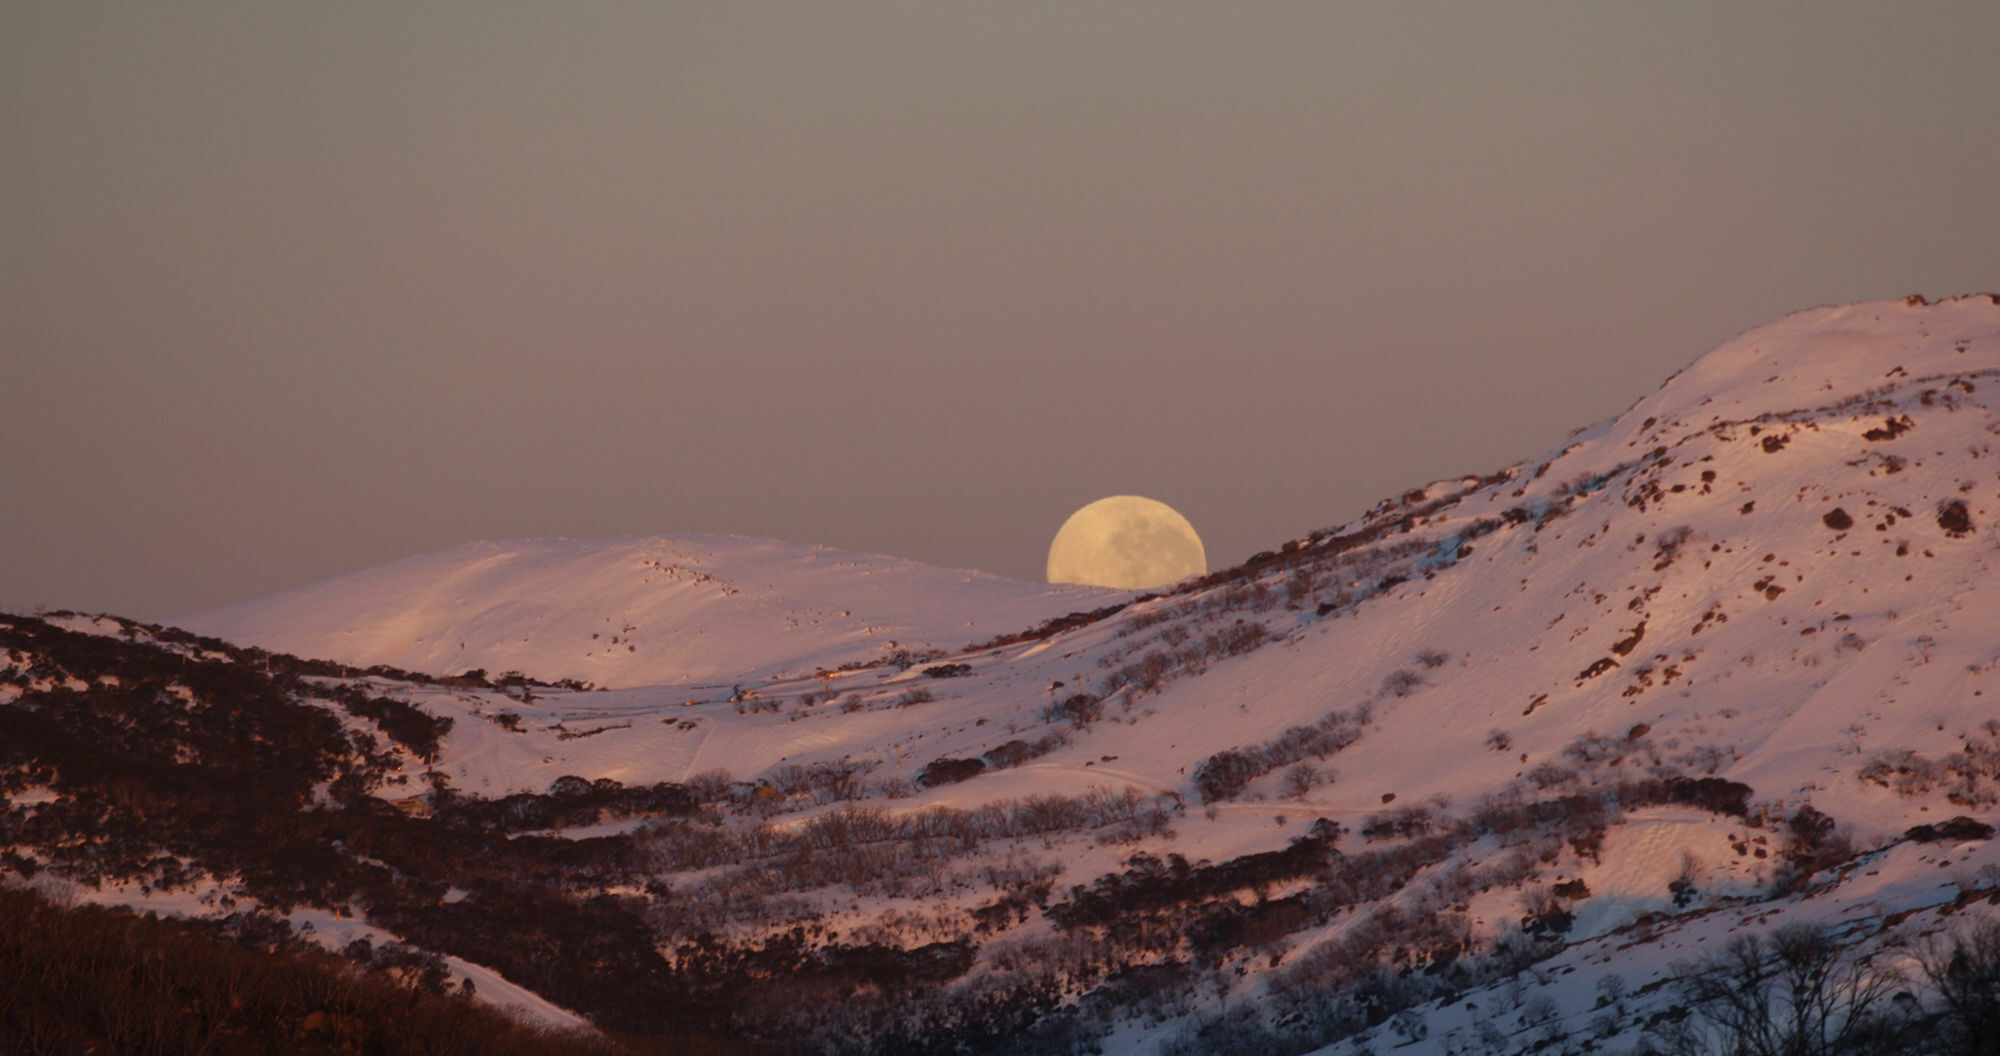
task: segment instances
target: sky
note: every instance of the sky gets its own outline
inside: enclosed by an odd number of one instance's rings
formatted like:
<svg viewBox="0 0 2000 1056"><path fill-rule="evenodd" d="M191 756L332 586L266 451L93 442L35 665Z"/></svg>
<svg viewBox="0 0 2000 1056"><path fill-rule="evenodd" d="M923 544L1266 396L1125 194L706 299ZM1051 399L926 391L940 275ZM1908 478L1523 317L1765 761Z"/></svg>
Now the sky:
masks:
<svg viewBox="0 0 2000 1056"><path fill-rule="evenodd" d="M162 621L468 540L702 532L777 537L1039 580L1052 535L1073 510L1108 494L1144 494L1186 514L1216 568L1355 516L1384 495L1536 457L1737 333L1804 307L1863 299L2000 290L2000 4L1968 2L1384 3L554 3L126 4L23 0L0 10L0 609L71 608Z"/></svg>

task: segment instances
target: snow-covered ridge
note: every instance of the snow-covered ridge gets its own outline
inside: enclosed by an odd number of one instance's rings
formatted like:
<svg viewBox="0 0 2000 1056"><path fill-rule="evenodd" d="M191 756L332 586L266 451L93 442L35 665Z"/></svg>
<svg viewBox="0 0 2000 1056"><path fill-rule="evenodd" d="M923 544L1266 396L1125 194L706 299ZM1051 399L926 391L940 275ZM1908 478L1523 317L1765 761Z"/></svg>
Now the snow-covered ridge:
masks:
<svg viewBox="0 0 2000 1056"><path fill-rule="evenodd" d="M1695 361L1621 415L1580 431L1576 441L1562 453L1573 456L1599 449L1613 450L1680 439L1689 433L1725 424L1806 415L1912 385L1935 387L1952 377L1993 368L1991 346L2000 330L1994 295L1983 294L1930 303L1919 298L1806 309L1738 336Z"/></svg>
<svg viewBox="0 0 2000 1056"><path fill-rule="evenodd" d="M896 649L955 648L1121 595L1093 588L1024 583L978 572L926 566L903 559L741 537L671 535L599 541L553 539L471 543L357 572L269 597L173 621L195 632L290 653L366 666L378 664L439 673L519 671L546 680L575 679L603 687L695 684L794 675L877 658Z"/></svg>
<svg viewBox="0 0 2000 1056"><path fill-rule="evenodd" d="M746 944L789 914L910 948L963 935L979 948L965 986L1002 988L1038 970L1083 994L1103 979L1064 960L1064 949L1193 979L1153 1016L1130 1013L1109 1026L1103 1052L1218 1052L1195 1027L1248 1023L1241 1052L1304 1051L1339 1036L1415 1053L1579 1051L1578 1039L1623 1052L1673 999L1669 966L1788 919L1831 924L1870 950L1937 931L1955 911L2000 892L2000 840L1906 835L1959 814L1994 822L2000 792L2000 298L1816 308L1741 335L1548 455L1492 473L1440 481L1159 597L1010 583L879 559L741 540L477 544L305 589L273 616L240 606L236 634L197 620L197 629L256 642L255 620L319 639L279 649L415 668L512 670L622 685L610 692L424 685L400 689L415 706L456 719L435 762L454 788L482 797L544 790L560 776L701 785L713 808L700 824L629 817L562 833L572 837L631 834L679 905ZM1090 917L1176 869L1216 887L1126 919ZM1254 856L1309 855L1338 828L1339 851L1267 883L1215 880ZM1367 1008L1340 1004L1377 963L1394 973L1396 1020L1368 1028ZM639 666L689 631L712 636L704 677ZM831 669L888 652L887 640L945 651L924 661ZM435 639L481 645L481 661L425 661ZM1054 615L1124 603L1116 614L1020 636ZM658 609L607 636L597 625L658 598ZM1030 806L1069 820L1038 828L1013 822ZM1540 971L1497 976L1512 949ZM1266 921L1254 943L1229 937L1244 920Z"/></svg>

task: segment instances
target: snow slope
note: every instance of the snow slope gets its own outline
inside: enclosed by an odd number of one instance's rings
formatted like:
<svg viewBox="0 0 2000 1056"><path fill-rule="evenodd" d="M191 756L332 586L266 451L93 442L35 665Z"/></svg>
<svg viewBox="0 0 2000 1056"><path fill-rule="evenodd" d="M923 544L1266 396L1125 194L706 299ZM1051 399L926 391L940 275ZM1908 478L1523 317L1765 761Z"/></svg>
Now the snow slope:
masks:
<svg viewBox="0 0 2000 1056"><path fill-rule="evenodd" d="M1051 697L1102 683L1108 671L1156 649L1166 628L1251 619L1271 629L1272 645L1192 671L1172 670L1154 692L1114 694L1113 719L1079 732L1069 756L1119 755L1118 770L1144 789L1186 789L1189 769L1222 746L1257 743L1333 710L1372 707L1366 754L1341 760L1341 780L1308 800L1326 811L1379 807L1381 795L1468 797L1506 782L1590 732L1622 738L1641 723L1659 753L1713 747L1733 757L1719 772L1776 797L1811 791L1877 744L1940 751L1956 739L1951 720L1980 699L1999 656L1996 519L1999 514L2000 309L1981 297L1938 305L1870 304L1800 313L1721 347L1618 418L1585 429L1561 451L1488 477L1438 482L1306 542L1281 561L1202 590L1142 600L1115 618L1057 636L948 657L971 670L946 682L883 666L823 681L798 676L865 634L828 620L801 636L816 652L738 625L708 624L715 653L702 676L743 681L788 712L738 715L721 706L696 709L712 748L747 777L776 762L867 753L909 772L935 754L977 754L1035 726ZM919 612L873 636L942 643L1009 629L1122 595L1025 586L939 570L905 570L873 582L882 609ZM601 717L677 712L684 694L584 665L600 615L566 626L559 617L587 604L565 601L534 617L537 637L517 647L489 631L478 658L490 667L599 677L624 691L547 700L522 714L554 721L570 707ZM920 684L939 697L916 710L795 708L796 696L833 690L870 699ZM1324 615L1283 599L1285 582L1317 564L1320 598L1346 586L1357 599ZM468 627L519 615L528 605L466 590L434 611L471 613ZM317 623L364 628L375 596L348 581L340 615ZM1368 582L1329 586L1349 559L1393 551ZM260 632L272 644L297 643L311 595L290 595L287 629ZM208 634L255 627L254 609L243 607L190 624ZM1973 529L1954 536L1938 525L1939 504L1962 500ZM419 568L467 569L483 545L416 560ZM649 752L653 778L683 778L678 754ZM332 654L351 660L417 660L379 645ZM354 629L319 640L386 641L412 632ZM1386 530L1364 547L1329 557L1344 534ZM555 748L575 767L619 748ZM425 640L468 638L440 619L424 623ZM811 553L770 545L797 569L812 569ZM563 669L544 640L577 649L576 666ZM1865 820L1877 801L1861 795L1843 811ZM1892 437L1869 439L1892 418L1911 422ZM1485 744L1496 728L1514 745L1503 754ZM1402 670L1417 680L1400 693L1384 688ZM1262 588L1264 598L1229 603L1223 595ZM1012 607L981 610L986 590ZM1411 578L1379 591L1375 582L1399 572ZM1826 521L1838 508L1853 523L1837 530ZM596 556L613 552L590 544L560 544Z"/></svg>
<svg viewBox="0 0 2000 1056"><path fill-rule="evenodd" d="M561 772L675 780L720 765L740 780L770 779L783 766L849 759L907 779L936 758L969 758L1058 727L1046 707L1081 687L1104 697L1104 717L1035 761L886 802L896 812L1121 789L1186 798L1172 836L1066 851L1065 883L1113 872L1134 848L1212 860L1279 848L1317 817L1357 830L1395 806L1429 802L1461 816L1485 803L1574 793L1661 771L1747 783L1759 811L1749 820L1660 806L1621 813L1597 859L1567 852L1463 903L1471 932L1495 940L1515 929L1528 888L1581 878L1593 894L1575 904L1578 979L1548 989L1574 1031L1595 1014L1590 985L1612 962L1588 944L1664 914L1695 931L1666 930L1644 957L1616 959L1637 986L1742 924L1714 915L1732 899L1759 899L1775 878L1779 835L1762 826L1810 802L1863 846L1892 846L1860 882L1809 904L1751 902L1770 922L1858 915L1869 920L1950 903L1971 868L2000 861L1993 847L1938 854L1894 843L1907 826L1960 813L1991 814L1991 793L1948 802L1942 787L1902 796L1861 773L1888 748L1942 759L2000 714L2000 536L2000 307L1984 296L1939 304L1879 303L1804 311L1719 347L1618 417L1582 430L1561 450L1490 476L1433 483L1208 587L1144 601L1097 625L948 658L971 670L946 682L887 667L758 687L778 710L742 714L722 704L679 710L670 695L641 688L589 696L590 715L633 725L588 741L523 738L465 722L448 754L473 786L532 788ZM1221 748L1253 748L1335 712L1368 712L1360 743L1327 759L1316 787L1287 799L1277 769L1203 810L1192 777ZM1267 627L1271 641L1248 653L1185 664L1175 659L1175 628L1194 640L1241 620ZM1441 1014L1424 1052L1469 1044L1475 1016ZM1451 870L1434 867L1395 904L1436 911ZM1147 1052L1186 1023L1120 1032L1108 1051ZM1170 657L1152 690L1114 683L1151 653ZM547 730L586 701L550 699L522 715ZM1258 1002L1268 972L1250 964L1231 996ZM1667 884L1685 871L1699 878L1700 899L1677 907ZM1301 937L1294 952L1340 941L1353 919ZM1477 844L1455 856L1467 866L1492 866L1506 848ZM863 703L851 712L810 702L829 690ZM920 684L937 699L899 708L896 693ZM1548 1027L1510 1026L1509 1043L1529 1044ZM801 798L794 808L807 818L826 809ZM1302 600L1286 590L1302 577L1312 585Z"/></svg>
<svg viewBox="0 0 2000 1056"><path fill-rule="evenodd" d="M2000 562L2000 298L1814 308L1744 334L1702 358L1620 416L1580 430L1559 451L1488 475L1435 482L1232 569L1154 596L1039 586L781 544L699 538L465 546L188 621L203 633L354 662L448 671L478 666L617 687L514 697L433 686L409 691L421 706L458 717L437 764L458 788L487 795L540 790L565 773L639 784L724 771L745 814L718 823L765 844L859 803L894 816L1131 792L1171 814L1170 825L995 840L935 866L923 883L858 893L837 883L789 891L786 910L915 944L969 931L970 912L995 901L995 863L1051 858L1065 889L1122 869L1135 852L1213 862L1283 848L1318 818L1340 823L1349 857L1418 846L1423 832L1461 834L1392 889L1252 948L1227 952L1213 982L1168 1013L1119 1021L1104 1051L1145 1053L1220 1017L1311 1022L1300 1003L1384 920L1445 922L1481 949L1515 940L1535 892L1578 881L1566 949L1539 967L1526 991L1550 1000L1526 1012L1520 986L1456 1005L1440 999L1362 1039L1415 1052L1528 1051L1555 1033L1629 1046L1671 992L1645 986L1734 933L1796 918L1838 923L1858 936L1934 932L1987 866L2000 878L2000 843L1917 845L1904 830L1962 813L1994 821L2000 770L1947 781L1933 763L1999 746ZM1776 900L1782 826L1807 805L1831 818L1865 855ZM1501 830L1479 818L1562 798L1604 805L1612 822L1596 847ZM1745 815L1632 799L1633 783L1669 775L1747 785ZM677 899L726 908L776 859L671 874ZM1032 913L984 942L1013 959L1070 934ZM1212 796L1200 778L1225 750L1277 762ZM892 642L950 653L910 667L879 663L814 677L814 669L883 656ZM1117 614L1044 633L1011 635L1062 613L1126 602ZM970 779L921 787L930 763L996 759ZM1592 987L1616 967L1640 992L1608 1009ZM1303 728L1352 736L1303 755L1284 751ZM858 775L838 792L807 778L815 765ZM1313 890L1238 891L1245 907ZM690 683L744 686L747 699L687 690Z"/></svg>
<svg viewBox="0 0 2000 1056"><path fill-rule="evenodd" d="M737 537L686 535L598 541L542 540L473 543L411 558L174 622L195 632L303 656L448 674L479 668L495 675L514 670L542 680L576 679L600 686L683 685L790 675L877 657L896 649L954 648L1118 595L1094 588L1023 583L977 572L932 567L888 557Z"/></svg>

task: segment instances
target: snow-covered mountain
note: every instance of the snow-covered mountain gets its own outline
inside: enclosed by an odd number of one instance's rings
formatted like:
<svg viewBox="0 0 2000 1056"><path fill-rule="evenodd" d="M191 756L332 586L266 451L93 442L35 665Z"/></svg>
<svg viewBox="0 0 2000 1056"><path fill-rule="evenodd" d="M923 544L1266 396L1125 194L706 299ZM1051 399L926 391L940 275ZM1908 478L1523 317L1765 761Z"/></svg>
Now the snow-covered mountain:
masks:
<svg viewBox="0 0 2000 1056"><path fill-rule="evenodd" d="M1681 1024L1673 965L1793 920L1829 927L1842 947L1915 972L1921 939L2000 890L2000 846L1988 840L2000 779L2000 297L1813 308L1740 336L1544 458L1416 489L1231 568L1149 596L1037 586L775 544L675 538L602 544L479 544L191 620L203 632L353 664L585 679L610 690L363 682L453 723L435 751L434 771L460 795L583 794L557 778L685 786L698 804L678 811L605 808L538 827L577 845L613 840L620 865L576 882L579 893L632 901L653 945L684 977L744 964L757 980L709 1025L823 1049L1155 1052L1626 1051ZM406 927L405 917L367 912L329 930ZM865 985L844 974L861 948L877 959Z"/></svg>
<svg viewBox="0 0 2000 1056"><path fill-rule="evenodd" d="M199 633L300 655L439 673L519 671L546 680L577 680L600 686L676 685L804 674L894 652L955 647L1102 601L1115 592L1070 585L1029 584L977 572L934 567L885 556L731 536L678 535L601 541L543 540L473 543L415 557L212 612L185 617L174 623Z"/></svg>

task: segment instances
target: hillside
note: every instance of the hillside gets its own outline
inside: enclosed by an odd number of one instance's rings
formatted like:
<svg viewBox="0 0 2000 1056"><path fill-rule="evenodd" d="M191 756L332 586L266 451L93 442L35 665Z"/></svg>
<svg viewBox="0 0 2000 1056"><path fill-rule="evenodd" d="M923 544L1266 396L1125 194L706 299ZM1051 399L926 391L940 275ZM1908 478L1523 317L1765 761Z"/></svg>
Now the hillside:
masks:
<svg viewBox="0 0 2000 1056"><path fill-rule="evenodd" d="M938 568L889 557L738 537L682 535L600 541L540 540L471 543L173 622L197 633L300 655L442 673L519 671L546 680L577 680L600 686L687 685L804 674L905 649L919 651L1009 631L1091 603L1106 590L1018 582L978 572Z"/></svg>
<svg viewBox="0 0 2000 1056"><path fill-rule="evenodd" d="M135 849L109 869L54 818L126 818L80 746L55 759L2 749L15 865L98 881L91 900L142 901L185 888L278 908L345 940L361 930L426 946L624 1031L711 1030L825 1051L1404 1052L1665 1051L1703 1023L1691 963L1792 922L1824 927L1842 964L1904 970L1901 1038L1943 1052L1959 1021L1922 977L1926 947L2000 897L2000 849L1988 837L2000 790L2000 454L2000 298L1814 308L1740 336L1542 459L1413 490L1232 568L1152 596L1041 587L905 566L878 575L796 548L734 541L664 563L713 578L668 576L641 553L693 543L483 544L368 572L194 621L197 628L354 665L310 664L111 620L15 621L0 717L102 714L90 700L125 685L109 652L160 650L159 693L198 710L208 698L172 662L230 670L234 694L340 715L347 740L313 741L319 785L272 790L306 818L287 857L316 856L329 878L273 880L209 832L175 831L168 875ZM496 928L565 906L545 958L495 940ZM524 672L538 680L434 679L371 666ZM619 624L624 657L596 658L606 618ZM811 611L789 638L771 622Z"/></svg>

